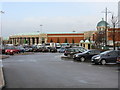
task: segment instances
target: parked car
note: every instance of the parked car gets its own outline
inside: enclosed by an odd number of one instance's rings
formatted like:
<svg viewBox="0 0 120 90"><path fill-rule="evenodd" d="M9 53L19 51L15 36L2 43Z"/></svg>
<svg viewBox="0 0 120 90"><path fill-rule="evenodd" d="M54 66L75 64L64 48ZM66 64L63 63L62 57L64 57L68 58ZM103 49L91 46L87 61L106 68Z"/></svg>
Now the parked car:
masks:
<svg viewBox="0 0 120 90"><path fill-rule="evenodd" d="M25 51L28 52L33 52L33 48L27 47L25 47Z"/></svg>
<svg viewBox="0 0 120 90"><path fill-rule="evenodd" d="M20 53L20 50L15 48L16 47L7 47L5 51L5 54L14 55L16 53Z"/></svg>
<svg viewBox="0 0 120 90"><path fill-rule="evenodd" d="M59 53L64 53L66 49L67 51L67 48L63 47L62 47L59 49Z"/></svg>
<svg viewBox="0 0 120 90"><path fill-rule="evenodd" d="M85 48L80 46L81 47L72 47L75 48L79 49L79 51L83 52L88 50L86 49Z"/></svg>
<svg viewBox="0 0 120 90"><path fill-rule="evenodd" d="M42 47L39 47L37 50L37 52L42 52Z"/></svg>
<svg viewBox="0 0 120 90"><path fill-rule="evenodd" d="M49 50L51 52L57 52L57 49L54 47L50 47Z"/></svg>
<svg viewBox="0 0 120 90"><path fill-rule="evenodd" d="M120 64L120 56L118 56L117 59L116 63L119 64Z"/></svg>
<svg viewBox="0 0 120 90"><path fill-rule="evenodd" d="M117 62L116 62L118 65L118 70L120 70L120 56L118 57L117 58Z"/></svg>
<svg viewBox="0 0 120 90"><path fill-rule="evenodd" d="M27 52L32 52L33 51L33 47L31 46L26 46L22 47L26 49L24 50Z"/></svg>
<svg viewBox="0 0 120 90"><path fill-rule="evenodd" d="M38 52L38 50L37 46L33 46L35 47L32 47L32 51L34 52Z"/></svg>
<svg viewBox="0 0 120 90"><path fill-rule="evenodd" d="M83 52L79 50L81 49L75 48L68 48L70 49L66 49L64 53L65 56L70 56L70 57L74 55L74 54L81 53Z"/></svg>
<svg viewBox="0 0 120 90"><path fill-rule="evenodd" d="M14 55L16 53L11 49L6 49L5 52L6 55Z"/></svg>
<svg viewBox="0 0 120 90"><path fill-rule="evenodd" d="M118 56L119 58L120 54L120 50L111 50L103 52L98 55L93 56L91 60L92 62L92 63L96 64L100 64L105 65L107 63L116 63L117 59Z"/></svg>
<svg viewBox="0 0 120 90"><path fill-rule="evenodd" d="M91 58L95 55L101 54L100 53L101 51L94 49L90 50L88 50L84 52L73 55L73 59L76 60L82 61L83 62L87 60L91 60Z"/></svg>
<svg viewBox="0 0 120 90"><path fill-rule="evenodd" d="M25 52L25 48L18 46L17 48L20 52L21 54L21 52L24 53Z"/></svg>
<svg viewBox="0 0 120 90"><path fill-rule="evenodd" d="M42 52L49 52L49 49L46 47L42 47Z"/></svg>

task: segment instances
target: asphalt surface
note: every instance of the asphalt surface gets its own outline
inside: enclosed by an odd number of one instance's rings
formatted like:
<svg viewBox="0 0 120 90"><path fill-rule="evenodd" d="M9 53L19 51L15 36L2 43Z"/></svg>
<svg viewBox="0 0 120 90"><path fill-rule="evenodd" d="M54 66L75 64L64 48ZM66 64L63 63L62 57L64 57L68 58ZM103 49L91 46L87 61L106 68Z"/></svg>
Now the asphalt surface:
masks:
<svg viewBox="0 0 120 90"><path fill-rule="evenodd" d="M71 59L60 59L61 53L34 53L36 54L28 55L15 55L3 60L3 64L4 66L3 71L4 69L4 75L6 83L6 87L4 88L118 88L118 68L116 64L102 65L92 65L91 63L87 62L80 62L74 61Z"/></svg>

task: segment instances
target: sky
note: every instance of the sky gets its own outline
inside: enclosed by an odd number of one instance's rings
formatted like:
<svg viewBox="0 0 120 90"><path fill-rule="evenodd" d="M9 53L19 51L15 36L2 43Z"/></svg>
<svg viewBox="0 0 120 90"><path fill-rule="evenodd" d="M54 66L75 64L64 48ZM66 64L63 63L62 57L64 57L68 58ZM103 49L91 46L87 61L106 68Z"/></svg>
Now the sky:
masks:
<svg viewBox="0 0 120 90"><path fill-rule="evenodd" d="M10 2L9 2L6 0L4 1L6 2L0 2L0 9L5 12L5 13L0 16L2 17L0 23L2 20L2 36L4 37L8 37L11 35L17 34L20 33L30 33L39 31L40 32L72 32L73 30L77 32L82 32L92 30L96 30L96 26L98 22L102 20L102 18L104 18L105 14L101 12L106 10L104 9L107 7L110 12L114 13L114 15L117 15L118 9L118 2L54 2L56 1L51 2L45 1L47 2L34 2L30 1L22 2L15 2L14 0ZM108 14L108 21L110 24L111 15L112 14ZM43 26L40 26L41 25Z"/></svg>

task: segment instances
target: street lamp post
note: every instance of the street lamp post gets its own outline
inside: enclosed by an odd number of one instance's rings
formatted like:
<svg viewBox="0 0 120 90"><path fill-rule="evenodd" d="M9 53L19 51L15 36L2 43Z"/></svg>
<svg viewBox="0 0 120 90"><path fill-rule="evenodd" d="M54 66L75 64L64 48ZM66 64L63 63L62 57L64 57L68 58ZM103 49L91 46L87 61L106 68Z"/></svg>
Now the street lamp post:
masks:
<svg viewBox="0 0 120 90"><path fill-rule="evenodd" d="M41 45L42 43L42 26L44 25L40 24L41 29L40 27L41 36L40 34L41 38Z"/></svg>
<svg viewBox="0 0 120 90"><path fill-rule="evenodd" d="M112 35L113 41L113 47L114 51L116 46L115 45L116 38L115 37L115 29L116 25L118 22L117 16L116 18L112 13L112 20L111 20L113 27L113 31Z"/></svg>
<svg viewBox="0 0 120 90"><path fill-rule="evenodd" d="M1 17L1 26L0 35L1 41L0 39L0 44L2 47L2 14L4 14L4 11L0 11Z"/></svg>
<svg viewBox="0 0 120 90"><path fill-rule="evenodd" d="M104 44L106 47L107 43L107 27L108 29L107 24L107 17L108 13L112 13L110 11L109 12L107 8L104 9L106 10L101 13L105 13L105 20L106 22L105 27L104 40Z"/></svg>

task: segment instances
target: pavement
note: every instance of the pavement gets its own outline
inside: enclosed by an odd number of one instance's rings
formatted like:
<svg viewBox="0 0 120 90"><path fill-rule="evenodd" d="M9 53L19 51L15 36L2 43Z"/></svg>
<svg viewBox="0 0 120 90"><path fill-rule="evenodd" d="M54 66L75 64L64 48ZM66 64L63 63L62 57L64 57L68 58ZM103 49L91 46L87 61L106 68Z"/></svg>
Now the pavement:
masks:
<svg viewBox="0 0 120 90"><path fill-rule="evenodd" d="M3 71L2 66L3 68L2 62L2 58L0 61L0 90L4 87L5 84L4 80Z"/></svg>
<svg viewBox="0 0 120 90"><path fill-rule="evenodd" d="M9 55L0 55L0 59L4 59L9 57Z"/></svg>
<svg viewBox="0 0 120 90"><path fill-rule="evenodd" d="M5 84L3 72L3 67L2 60L6 58L9 58L9 55L0 55L0 90L5 86Z"/></svg>

